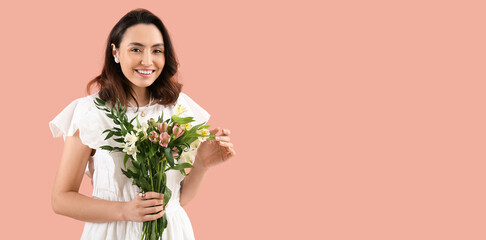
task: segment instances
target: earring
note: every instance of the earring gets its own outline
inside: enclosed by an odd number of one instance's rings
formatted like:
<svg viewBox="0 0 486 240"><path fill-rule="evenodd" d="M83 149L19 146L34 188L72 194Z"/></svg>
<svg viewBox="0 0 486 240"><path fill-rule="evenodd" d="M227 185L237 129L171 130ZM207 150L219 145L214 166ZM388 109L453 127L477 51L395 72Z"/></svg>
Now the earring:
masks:
<svg viewBox="0 0 486 240"><path fill-rule="evenodd" d="M117 63L119 63L119 61L117 57L114 57L114 61Z"/></svg>

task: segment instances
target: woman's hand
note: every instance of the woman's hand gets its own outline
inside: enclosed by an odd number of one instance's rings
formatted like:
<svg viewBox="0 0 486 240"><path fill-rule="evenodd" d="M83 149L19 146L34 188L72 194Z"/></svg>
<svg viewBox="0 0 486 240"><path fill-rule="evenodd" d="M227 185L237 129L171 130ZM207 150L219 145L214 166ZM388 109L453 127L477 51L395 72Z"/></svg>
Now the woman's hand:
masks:
<svg viewBox="0 0 486 240"><path fill-rule="evenodd" d="M236 155L233 145L230 141L230 131L227 129L222 129L221 134L219 126L211 131L210 129L210 134L216 135L214 140L208 140L200 144L197 151L196 155L196 159L194 167L200 167L204 169L207 169L225 161L232 157Z"/></svg>
<svg viewBox="0 0 486 240"><path fill-rule="evenodd" d="M123 209L122 208L124 219L125 221L129 221L142 222L155 220L162 217L165 212L163 209L163 199L164 195L160 193L154 192L146 192L144 198L140 197L143 195L141 193L136 195L136 196L133 200L129 202L125 202Z"/></svg>

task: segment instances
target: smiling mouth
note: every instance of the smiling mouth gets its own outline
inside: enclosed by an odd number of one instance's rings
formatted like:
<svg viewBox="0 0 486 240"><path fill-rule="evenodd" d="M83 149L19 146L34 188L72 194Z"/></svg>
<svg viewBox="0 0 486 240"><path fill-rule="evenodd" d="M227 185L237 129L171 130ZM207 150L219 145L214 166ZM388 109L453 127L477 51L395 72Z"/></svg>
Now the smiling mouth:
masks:
<svg viewBox="0 0 486 240"><path fill-rule="evenodd" d="M155 71L156 70L151 70L147 71L143 70L134 70L142 76L145 77L151 76Z"/></svg>

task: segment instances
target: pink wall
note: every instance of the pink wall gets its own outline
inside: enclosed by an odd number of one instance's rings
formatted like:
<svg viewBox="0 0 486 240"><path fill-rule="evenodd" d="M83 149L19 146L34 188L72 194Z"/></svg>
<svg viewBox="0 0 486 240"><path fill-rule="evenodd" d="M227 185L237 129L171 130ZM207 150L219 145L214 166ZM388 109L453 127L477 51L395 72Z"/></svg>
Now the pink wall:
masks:
<svg viewBox="0 0 486 240"><path fill-rule="evenodd" d="M112 26L127 12L137 7L147 8L161 17L171 34L181 64L180 72L185 92L212 114L209 125L230 128L237 155L229 162L215 167L207 176L197 197L186 208L198 239L384 239L486 239L485 148L486 131L485 96L486 17L482 1L391 1L331 1L242 1L144 1L116 1L14 1L0 4L2 104L2 157L1 185L3 192L0 206L4 239L79 239L84 223L53 213L50 203L50 195L63 147L62 138L53 139L47 123L74 99L84 96L86 83L100 72L105 41ZM89 180L84 178L82 193L89 195L91 188Z"/></svg>

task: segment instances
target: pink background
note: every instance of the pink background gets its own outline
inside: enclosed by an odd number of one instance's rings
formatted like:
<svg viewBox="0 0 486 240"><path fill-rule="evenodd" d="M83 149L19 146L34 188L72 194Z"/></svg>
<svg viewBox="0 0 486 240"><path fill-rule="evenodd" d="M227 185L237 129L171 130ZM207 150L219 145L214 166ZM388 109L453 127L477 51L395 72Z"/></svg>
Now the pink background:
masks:
<svg viewBox="0 0 486 240"><path fill-rule="evenodd" d="M53 139L47 123L74 99L85 96L85 84L100 72L105 42L111 28L128 11L138 7L148 8L162 19L171 34L179 60L183 90L212 115L209 125L230 128L237 155L231 161L210 170L197 196L186 208L198 239L486 239L485 149L486 139L485 89L486 41L484 1L332 1L337 3L317 1L142 1L116 1L14 1L0 3L2 90L1 144L3 164L1 174L3 239L79 239L84 223L53 213L50 203L50 195L63 147L62 138ZM84 178L81 193L91 195L90 179Z"/></svg>

